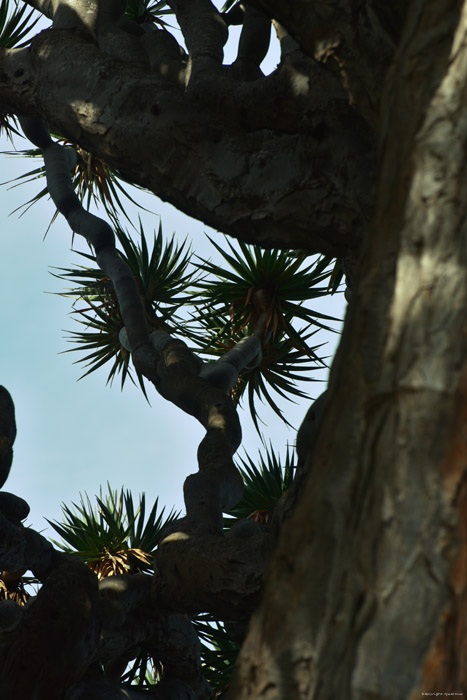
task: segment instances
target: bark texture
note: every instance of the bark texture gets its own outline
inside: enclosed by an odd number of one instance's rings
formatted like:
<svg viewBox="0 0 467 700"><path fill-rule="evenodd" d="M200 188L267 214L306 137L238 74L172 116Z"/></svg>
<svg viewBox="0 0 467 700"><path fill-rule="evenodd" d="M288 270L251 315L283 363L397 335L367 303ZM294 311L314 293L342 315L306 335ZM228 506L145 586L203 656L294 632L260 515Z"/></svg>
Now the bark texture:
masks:
<svg viewBox="0 0 467 700"><path fill-rule="evenodd" d="M293 699L412 700L425 693L467 693L465 604L467 587L466 476L466 401L467 209L464 195L467 184L467 6L454 2L443 5L430 1L413 4L385 90L381 128L382 161L375 217L365 245L358 286L351 299L344 335L332 370L327 407L312 458L313 464L297 508L286 524L269 570L261 606L253 619L229 697L236 700Z"/></svg>
<svg viewBox="0 0 467 700"><path fill-rule="evenodd" d="M238 79L238 72L213 60L215 70L203 70L207 48L196 49L196 43L206 32L199 30L190 41L195 42L189 66L191 79L186 88L188 66L181 66L181 77L178 81L167 66L175 59L155 46L155 52L163 57L154 64L140 38L121 31L105 32L97 43L77 19L75 28L58 21L58 28L45 31L33 40L30 50L0 50L0 101L22 115L41 115L50 129L62 134L103 159L133 182L143 185L184 212L242 240L269 246L299 248L344 257L358 255L363 233L371 213L375 162L374 130L362 114L350 105L348 93L333 70L297 50L284 53L282 63L274 75L253 80ZM223 37L227 29L217 12L212 21ZM214 41L213 55L222 55L222 41ZM157 45L159 31L152 34ZM185 20L189 28L197 24Z"/></svg>
<svg viewBox="0 0 467 700"><path fill-rule="evenodd" d="M128 334L131 348L147 350L150 377L162 395L201 421L207 432L198 452L199 471L185 482L186 517L170 528L159 547L154 578L116 581L100 588L88 571L59 554L36 533L21 526L26 504L8 493L0 501L0 569L32 569L44 584L37 599L23 614L5 605L0 609L1 692L7 697L55 700L125 696L117 681L135 643L149 645L170 671L153 697L209 699L210 693L199 674L199 651L186 615L206 610L244 626L257 603L265 569L269 565L261 602L254 615L230 691L230 700L415 700L422 692L467 693L467 441L467 332L465 314L467 303L467 5L457 0L413 0L406 13L405 3L309 0L255 0L247 4L237 59L231 67L222 64L229 19L205 0L171 0L185 36L188 56L159 30L143 36L137 27L122 22L120 1L82 2L33 0L53 21L53 27L37 36L27 50L0 50L0 101L5 109L58 131L189 214L247 242L320 252L360 261L343 336L325 398L309 415L297 438L301 476L275 517L280 540L271 561L272 535L249 530L247 538L223 537L220 517L242 488L231 459L240 439L238 419L230 401L182 342L160 339L156 348L138 319ZM266 46L265 15L277 20L282 52L278 70L266 79L258 69ZM1 412L2 479L9 472L15 418L6 395ZM107 240L98 253L103 267L115 268L113 242ZM60 659L60 675L47 670L47 657ZM92 673L103 658L107 666L105 680ZM117 289L126 273L118 267L112 277ZM38 644L41 652L31 668L26 665ZM46 628L51 611L58 617L56 627ZM40 148L58 150L46 137Z"/></svg>

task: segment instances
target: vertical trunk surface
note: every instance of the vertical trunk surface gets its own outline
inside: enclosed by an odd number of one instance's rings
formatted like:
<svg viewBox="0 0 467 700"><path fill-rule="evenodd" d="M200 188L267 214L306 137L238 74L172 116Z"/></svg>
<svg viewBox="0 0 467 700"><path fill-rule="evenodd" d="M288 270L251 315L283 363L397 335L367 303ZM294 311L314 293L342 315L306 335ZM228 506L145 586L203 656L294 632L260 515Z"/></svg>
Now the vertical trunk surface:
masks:
<svg viewBox="0 0 467 700"><path fill-rule="evenodd" d="M262 604L252 620L229 697L236 700L416 700L426 693L467 694L467 275L467 5L453 0L412 2L400 47L387 80L381 123L381 165L376 215L368 235L357 286L350 304L343 339L332 371L329 405L313 455L313 466L295 511L286 524L268 573Z"/></svg>

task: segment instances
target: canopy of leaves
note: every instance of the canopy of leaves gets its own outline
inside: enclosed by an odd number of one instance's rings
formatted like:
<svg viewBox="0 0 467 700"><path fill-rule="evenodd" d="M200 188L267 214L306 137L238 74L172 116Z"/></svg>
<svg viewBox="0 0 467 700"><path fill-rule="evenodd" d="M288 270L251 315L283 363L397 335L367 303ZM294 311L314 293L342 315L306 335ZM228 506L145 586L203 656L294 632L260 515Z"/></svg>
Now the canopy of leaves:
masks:
<svg viewBox="0 0 467 700"><path fill-rule="evenodd" d="M329 258L318 258L311 262L306 255L294 255L278 250L264 250L241 243L236 247L228 241L228 252L210 239L216 253L223 259L222 263L194 260L186 241L177 246L174 237L165 242L160 226L150 249L140 220L138 244L114 219L116 236L121 247L121 255L134 274L144 307L149 328L154 330L161 329L180 335L194 346L206 359L219 358L246 335L257 332L260 325L263 348L262 359L258 366L244 368L231 395L237 403L246 391L250 410L255 426L259 430L257 400L265 400L283 420L283 415L270 390L285 398L307 396L297 383L313 380L313 369L325 366L325 360L317 354L321 345L309 343L319 330L329 329L333 318L311 307L311 302L328 294L334 272ZM116 295L109 279L98 267L83 267L61 270L57 276L75 284L64 295L75 299L73 314L83 328L69 333L75 346L72 351L83 350L87 353L77 361L86 363L85 376L110 362L109 382L120 373L122 388L128 376L133 381L130 366L130 354L121 343L119 334L123 326ZM137 372L137 379L146 397L146 391L143 377ZM91 255L81 253L88 261L95 261Z"/></svg>
<svg viewBox="0 0 467 700"><path fill-rule="evenodd" d="M223 624L219 623L208 613L199 615L193 622L201 643L201 653L203 674L211 687L217 700L225 697L229 685L232 672L239 650L239 644L230 638Z"/></svg>
<svg viewBox="0 0 467 700"><path fill-rule="evenodd" d="M274 452L271 443L265 453L259 452L257 464L248 454L237 463L244 482L244 492L241 500L224 519L225 526L230 527L241 519L249 518L261 522L268 522L277 502L289 487L292 482L296 465L295 458L292 450L287 445L286 454L282 457Z"/></svg>
<svg viewBox="0 0 467 700"><path fill-rule="evenodd" d="M238 247L226 240L227 250L210 240L223 262L218 265L210 261L198 263L198 267L206 276L196 283L201 303L196 315L196 325L202 332L195 330L190 336L202 354L219 356L228 350L246 334L256 333L260 327L263 340L263 358L257 367L243 370L233 396L238 401L246 390L250 410L255 426L259 430L256 399L265 400L278 416L284 419L282 412L271 394L271 389L283 398L289 399L293 396L306 396L296 382L313 380L313 369L325 366L324 359L316 354L321 345L310 344L310 339L321 329L331 330L329 323L335 319L312 308L309 304L329 293L328 283L333 272L330 258L321 257L311 262L305 254L293 255L281 250L265 250L239 242Z"/></svg>

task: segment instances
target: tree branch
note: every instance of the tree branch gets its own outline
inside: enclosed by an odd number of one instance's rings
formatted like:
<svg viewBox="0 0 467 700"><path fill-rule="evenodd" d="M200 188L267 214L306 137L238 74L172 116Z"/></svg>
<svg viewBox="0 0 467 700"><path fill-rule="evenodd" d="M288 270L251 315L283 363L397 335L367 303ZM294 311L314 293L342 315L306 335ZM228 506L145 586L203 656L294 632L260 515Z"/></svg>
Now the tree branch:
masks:
<svg viewBox="0 0 467 700"><path fill-rule="evenodd" d="M85 211L78 196L74 192L70 171L74 164L75 152L52 141L41 119L21 117L20 123L26 136L43 151L48 190L59 212L64 215L73 232L83 235L96 252L96 260L103 271L110 277L116 293L137 368L154 383L158 383L155 368L158 359L149 338L143 304L133 275L128 265L124 262L116 251L114 234L108 223L96 216Z"/></svg>
<svg viewBox="0 0 467 700"><path fill-rule="evenodd" d="M18 623L10 635L10 643L2 648L0 679L0 696L17 700L28 700L32 697L62 698L71 684L80 678L94 658L99 637L98 616L98 595L97 578L80 560L68 560L50 574L35 599L24 610Z"/></svg>
<svg viewBox="0 0 467 700"><path fill-rule="evenodd" d="M131 650L142 645L155 658L163 663L165 680L161 688L192 688L196 698L211 698L210 692L201 673L199 642L190 621L180 613L211 612L221 618L246 623L257 602L264 571L272 547L269 533L256 533L246 538L233 534L229 538L207 537L189 537L180 533L165 538L156 554L157 567L154 577L143 574L114 576L97 583L97 578L79 559L60 554L34 530L17 526L17 536L25 541L25 557L15 560L15 565L35 570L37 562L43 585L35 599L25 608L17 609L6 603L0 603L0 635L9 634L9 645L1 645L0 693L18 700L29 700L35 693L57 699L73 685L73 698L87 697L82 693L108 689L109 697L119 697L119 686L112 683L120 677L122 668L132 657ZM92 676L95 661L104 662L108 681L102 681ZM0 562L0 568L13 562L11 550ZM27 673L18 673L32 653ZM7 531L2 520L1 532ZM33 655L31 645L38 647Z"/></svg>
<svg viewBox="0 0 467 700"><path fill-rule="evenodd" d="M99 9L101 0L52 0L53 18L53 27L56 29L78 29L95 38L97 34L97 30L99 17Z"/></svg>
<svg viewBox="0 0 467 700"><path fill-rule="evenodd" d="M170 697L177 697L176 689L194 692L196 698L210 699L212 695L201 672L200 644L191 622L185 616L161 613L151 599L151 576L143 575L114 576L101 581L98 590L97 577L79 560L66 557L57 569L47 577L36 598L31 600L26 607L13 606L8 602L0 602L0 636L8 639L9 645L1 644L0 691L3 697L13 697L17 700L28 700L32 697L62 698L68 690L67 698L96 697L126 697L118 684L112 682L114 668L120 667L117 680L123 670L117 663L121 657L128 662L132 657L131 651L143 644L151 656L164 664L164 681L158 691L170 689ZM107 678L95 677L93 671L96 662L105 664ZM97 696L82 695L86 691L91 692L101 691L109 694ZM28 653L33 656L26 665ZM38 646L34 654L32 646Z"/></svg>
<svg viewBox="0 0 467 700"><path fill-rule="evenodd" d="M271 30L271 21L264 13L252 7L247 6L244 14L243 25L238 47L237 57L232 67L235 76L245 80L255 80L263 75L260 69L260 65L264 59L268 51L269 47Z"/></svg>
<svg viewBox="0 0 467 700"><path fill-rule="evenodd" d="M286 0L249 0L249 4L261 10L284 26L305 53L318 60L327 62L340 74L342 83L348 92L351 102L371 124L377 124L384 80L403 27L407 4L399 0L389 6L380 0L357 3L340 0L330 3L325 0L310 3L309 0L297 0L291 3Z"/></svg>
<svg viewBox="0 0 467 700"><path fill-rule="evenodd" d="M196 417L206 430L206 434L199 446L198 453L199 472L191 475L184 482L184 497L187 514L186 518L171 524L170 529L184 532L222 534L222 512L231 508L240 500L243 489L243 483L239 473L231 457L241 443L241 431L238 415L229 397L208 380L199 375L201 363L182 341L175 341L165 334L166 338L161 341L160 352L161 360L157 369L159 377L158 390L164 398L168 399L187 413Z"/></svg>
<svg viewBox="0 0 467 700"><path fill-rule="evenodd" d="M158 76L108 57L78 33L51 30L36 37L28 54L0 51L0 100L21 114L41 113L50 128L76 142L137 183L147 187L188 214L245 241L268 246L298 248L344 257L356 254L372 208L374 145L370 129L346 102L347 98L335 79L316 64L300 76L286 68L276 76L249 84L218 80L219 90L191 95ZM148 160L147 152L156 154Z"/></svg>
<svg viewBox="0 0 467 700"><path fill-rule="evenodd" d="M228 29L220 14L210 0L169 0L168 4L174 11L185 40L189 55L189 69L188 82L193 86L206 71L217 71L223 63L223 49L228 37Z"/></svg>
<svg viewBox="0 0 467 700"><path fill-rule="evenodd" d="M127 651L143 645L151 657L161 662L164 666L164 677L166 681L181 682L194 689L197 698L211 697L207 684L201 673L200 644L192 623L186 616L178 614L167 614L163 609L163 604L160 598L153 598L151 593L152 577L144 574L132 575L111 576L100 582L99 587L103 628L97 657L105 660L106 675L112 680L119 680L122 668L118 661L122 660L124 669L129 661Z"/></svg>
<svg viewBox="0 0 467 700"><path fill-rule="evenodd" d="M48 18L52 20L54 13L54 0L23 0L26 4L32 7L38 11L43 15Z"/></svg>
<svg viewBox="0 0 467 700"><path fill-rule="evenodd" d="M29 507L25 501L12 494L2 492L0 503L0 571L24 571L31 570L38 579L43 581L60 566L70 562L70 557L54 549L50 542L31 528L25 528L20 521L28 515Z"/></svg>
<svg viewBox="0 0 467 700"><path fill-rule="evenodd" d="M198 449L198 456L200 472L187 478L184 489L187 516L184 527L197 532L222 532L222 512L233 507L241 497L243 486L241 476L231 460L241 441L241 430L237 414L230 399L207 380L199 376L200 362L183 342L173 340L164 332L156 352L157 341L150 341L143 304L132 272L116 251L113 231L105 221L85 211L73 188L70 171L73 164L67 156L75 153L52 141L41 119L22 117L20 123L27 137L43 151L48 189L56 207L66 218L73 231L83 235L96 252L96 261L111 280L115 290L136 368L153 383L161 395L201 422L207 432Z"/></svg>
<svg viewBox="0 0 467 700"><path fill-rule="evenodd" d="M255 531L246 533L239 532L229 537L191 536L178 532L168 536L159 544L155 558L155 570L153 584L153 598L167 610L195 614L203 611L211 613L220 619L247 621L257 605L265 569L270 557L273 541L270 532L259 532Z"/></svg>

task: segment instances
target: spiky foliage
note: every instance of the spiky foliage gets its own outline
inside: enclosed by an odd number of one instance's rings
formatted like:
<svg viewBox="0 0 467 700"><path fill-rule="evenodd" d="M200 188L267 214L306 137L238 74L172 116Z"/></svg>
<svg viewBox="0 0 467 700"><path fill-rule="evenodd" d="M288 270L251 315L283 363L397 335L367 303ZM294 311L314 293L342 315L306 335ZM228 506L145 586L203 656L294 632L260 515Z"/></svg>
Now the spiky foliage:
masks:
<svg viewBox="0 0 467 700"><path fill-rule="evenodd" d="M164 25L166 23L162 19L163 16L173 14L173 11L165 0L160 0L155 2L152 0L128 0L125 13L126 17L139 23L158 24Z"/></svg>
<svg viewBox="0 0 467 700"><path fill-rule="evenodd" d="M16 116L12 114L6 113L0 113L0 135L4 134L13 144L13 135L22 136L18 130L18 125Z"/></svg>
<svg viewBox="0 0 467 700"><path fill-rule="evenodd" d="M236 405L246 396L251 417L256 429L260 434L260 419L257 402L266 402L285 423L289 424L275 398L274 394L289 401L294 397L307 397L307 393L302 390L297 382L314 381L312 371L318 366L324 366L324 360L317 357L317 353L322 346L307 343L317 332L307 327L301 331L301 342L307 344L307 351L296 347L283 335L273 337L264 344L261 362L258 366L244 369L240 372L238 381L231 394ZM244 337L243 334L233 331L229 322L223 317L210 312L208 320L201 315L197 320L203 331L198 337L191 335L193 341L201 346L201 353L212 356L220 357ZM199 342L201 338L206 338L203 345Z"/></svg>
<svg viewBox="0 0 467 700"><path fill-rule="evenodd" d="M320 344L312 344L311 339L332 318L312 309L299 301L318 298L326 293L330 272L329 259L320 259L307 265L304 255L288 255L282 251L263 250L242 244L236 249L229 243L231 254L222 250L216 243L211 242L231 268L210 262L201 262L189 269L191 256L185 242L179 247L171 240L165 244L160 227L149 252L141 222L139 243L135 243L121 226L115 221L123 258L127 261L137 280L150 328L176 331L195 345L202 355L218 358L246 335L260 330L263 348L262 359L258 366L243 369L232 395L236 403L246 394L254 424L259 432L258 400L265 401L286 422L274 396L274 391L280 398L306 397L298 382L313 380L312 370L324 365L324 359L318 355ZM123 325L116 297L110 280L96 267L83 267L70 270L61 270L58 276L76 285L63 295L76 298L73 313L84 329L70 332L70 338L75 346L71 351L84 350L88 353L77 361L86 363L84 376L111 362L108 381L121 374L122 387L127 377L134 381L129 368L130 355L120 343L119 333ZM186 308L196 306L196 314L188 324ZM143 377L137 373L138 382L145 393ZM183 306L185 318L178 313ZM86 260L93 260L92 256L84 254Z"/></svg>
<svg viewBox="0 0 467 700"><path fill-rule="evenodd" d="M108 483L108 494L96 496L96 506L92 503L87 494L80 495L80 504L73 503L71 508L62 504L63 521L48 521L61 538L61 542L52 541L61 549L67 553L74 553L80 556L99 579L118 574L131 574L151 571L151 562L164 528L180 514L172 509L165 517L165 507L158 513L158 498L147 516L145 494L141 495L136 510L130 491L122 489L113 491ZM144 686L153 685L161 678L162 668L156 659L152 659L146 650L142 648L122 677L122 682Z"/></svg>
<svg viewBox="0 0 467 700"><path fill-rule="evenodd" d="M146 503L144 493L140 498L139 506L135 509L131 493L127 490L113 491L108 484L108 494L96 496L96 507L86 494L80 496L80 504L62 505L63 521L47 521L62 538L62 542L52 541L65 552L78 554L100 579L113 575L125 573L135 573L150 570L151 561L164 527L178 516L173 510L164 518L165 507L158 514L158 498L154 503L146 519Z"/></svg>
<svg viewBox="0 0 467 700"><path fill-rule="evenodd" d="M193 621L196 630L201 643L201 649L202 671L212 690L215 698L219 700L225 696L228 689L232 672L240 647L235 641L231 640L223 625L208 613L198 615Z"/></svg>
<svg viewBox="0 0 467 700"><path fill-rule="evenodd" d="M4 571L0 573L0 601L11 600L21 605L25 605L30 597L30 594L25 586L32 582L36 580L22 576L26 571L14 572L8 572Z"/></svg>
<svg viewBox="0 0 467 700"><path fill-rule="evenodd" d="M237 466L242 476L244 483L244 492L241 500L228 514L224 519L225 526L230 527L236 522L247 518L264 523L268 522L277 502L289 487L294 477L294 471L296 467L295 457L292 449L288 445L284 457L276 453L270 444L265 453L259 452L258 464L248 455L237 462Z"/></svg>
<svg viewBox="0 0 467 700"><path fill-rule="evenodd" d="M20 48L26 45L28 42L26 38L37 23L40 17L37 12L33 9L28 8L26 4L20 3L16 0L11 1L9 0L1 0L0 5L0 46L4 48Z"/></svg>
<svg viewBox="0 0 467 700"><path fill-rule="evenodd" d="M83 267L75 269L62 269L58 277L74 284L63 296L69 296L75 299L74 314L84 330L70 332L70 339L76 346L70 351L87 351L86 355L78 360L88 368L83 377L108 363L112 362L107 381L111 381L117 374L121 374L122 388L128 376L133 381L129 365L130 355L120 342L119 333L123 326L117 298L110 280L98 267ZM177 315L177 309L186 302L186 286L193 277L187 271L191 253L184 242L179 247L173 238L168 242L164 241L162 227L154 234L152 248L150 252L140 221L140 239L138 243L133 242L125 231L118 224L115 231L122 248L121 257L127 262L135 277L146 312L149 327L154 329L163 328L176 329L181 322ZM145 387L142 375L136 372L139 383L146 396ZM82 254L87 260L94 261L93 256Z"/></svg>
<svg viewBox="0 0 467 700"><path fill-rule="evenodd" d="M335 319L310 308L303 303L329 294L326 283L330 275L329 258L321 258L306 265L307 254L291 256L287 251L275 249L264 249L238 242L238 251L229 240L225 241L230 253L214 241L209 239L227 265L210 262L202 262L197 266L210 276L197 284L203 292L206 305L209 309L216 309L228 317L234 333L248 328L252 333L262 314L267 313L265 333L276 337L283 333L306 350L301 338L290 322L291 318L326 329L330 327L324 322Z"/></svg>
<svg viewBox="0 0 467 700"><path fill-rule="evenodd" d="M77 145L65 140L61 139L64 144L75 149L78 157L73 174L73 185L84 206L88 209L93 202L96 206L102 204L107 214L113 218L122 213L127 218L127 206L129 202L141 208L128 192L128 184L121 174L108 166L106 162ZM138 189L143 189L136 185L132 185ZM125 199L121 200L122 194Z"/></svg>
<svg viewBox="0 0 467 700"><path fill-rule="evenodd" d="M72 177L73 187L84 205L88 210L92 203L99 207L101 203L107 214L113 218L121 213L127 218L126 210L128 202L142 208L132 197L128 191L128 184L118 172L112 169L101 159L84 150L79 146L53 133L59 143L74 149L77 154L76 164L73 170ZM0 184L10 184L12 188L36 181L42 181L45 177L45 167L42 163L37 167L32 169L13 179ZM40 149L34 148L25 150L3 151L4 155L28 158L34 160L42 160L42 153ZM30 199L15 210L24 212L48 195L48 188L44 186ZM51 223L56 219L57 212L52 216ZM132 185L140 189L138 185Z"/></svg>
<svg viewBox="0 0 467 700"><path fill-rule="evenodd" d="M121 678L121 683L134 685L140 687L150 687L155 685L163 676L163 666L157 659L153 659L145 648L141 648L134 660L129 666Z"/></svg>
<svg viewBox="0 0 467 700"><path fill-rule="evenodd" d="M28 9L26 4L21 5L16 1L0 0L0 47L7 48L20 48L28 43L27 37L38 21L39 15L32 9ZM18 130L18 126L16 118L13 114L0 112L0 135L2 131L11 142L13 135L21 136Z"/></svg>
<svg viewBox="0 0 467 700"><path fill-rule="evenodd" d="M208 276L197 283L204 306L197 314L197 322L203 329L201 336L194 331L193 340L204 354L219 355L229 349L244 335L259 333L263 343L263 357L259 367L241 372L239 383L233 392L237 401L247 389L249 406L255 426L259 430L255 399L265 399L278 416L284 418L269 389L288 399L292 396L305 396L296 385L296 381L312 379L311 371L326 364L317 354L320 345L311 345L309 341L318 329L330 329L327 322L336 320L309 307L308 302L326 295L328 291L327 283L331 273L328 258L322 258L307 264L306 255L292 255L280 250L265 250L239 242L238 249L227 240L229 252L210 240L225 263L201 262L197 267Z"/></svg>
<svg viewBox="0 0 467 700"><path fill-rule="evenodd" d="M240 4L241 0L226 0L223 5L221 9L222 12L225 12L232 8L235 4L236 5Z"/></svg>
<svg viewBox="0 0 467 700"><path fill-rule="evenodd" d="M329 280L328 287L328 292L332 295L339 291L342 282L344 277L344 274L341 262L338 260L333 261L330 257L329 261L332 265L332 269Z"/></svg>

